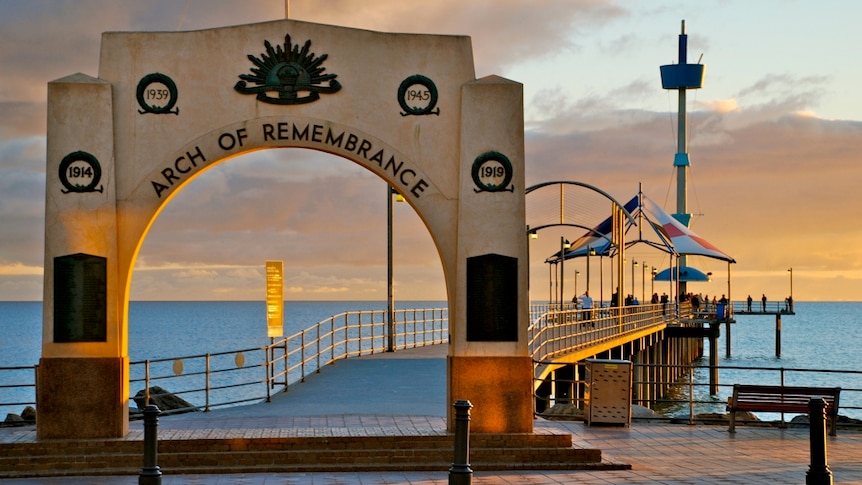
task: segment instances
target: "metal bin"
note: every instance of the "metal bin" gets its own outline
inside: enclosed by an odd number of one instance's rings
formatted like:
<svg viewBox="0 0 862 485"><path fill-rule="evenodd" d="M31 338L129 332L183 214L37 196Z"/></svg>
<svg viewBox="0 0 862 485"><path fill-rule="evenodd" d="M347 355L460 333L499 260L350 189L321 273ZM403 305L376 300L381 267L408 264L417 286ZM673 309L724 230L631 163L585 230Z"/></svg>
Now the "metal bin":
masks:
<svg viewBox="0 0 862 485"><path fill-rule="evenodd" d="M622 360L586 359L585 371L584 414L587 425L595 423L631 425L631 417L632 361Z"/></svg>

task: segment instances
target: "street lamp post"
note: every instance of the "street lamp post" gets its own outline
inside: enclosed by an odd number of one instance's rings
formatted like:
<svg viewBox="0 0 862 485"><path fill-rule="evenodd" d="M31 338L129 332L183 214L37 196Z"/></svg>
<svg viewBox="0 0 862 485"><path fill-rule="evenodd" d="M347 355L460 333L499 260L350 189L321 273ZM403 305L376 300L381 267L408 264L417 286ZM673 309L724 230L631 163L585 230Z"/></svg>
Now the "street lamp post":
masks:
<svg viewBox="0 0 862 485"><path fill-rule="evenodd" d="M601 254L599 255L600 259L600 282L599 299L599 303L598 307L601 308L603 300L603 255Z"/></svg>
<svg viewBox="0 0 862 485"><path fill-rule="evenodd" d="M646 302L645 295L645 271L647 266L648 265L644 262L641 263L642 269L642 293L641 304L643 304Z"/></svg>
<svg viewBox="0 0 862 485"><path fill-rule="evenodd" d="M652 267L651 272L651 295L655 293L654 288L654 284L657 273L657 269L656 267Z"/></svg>
<svg viewBox="0 0 862 485"><path fill-rule="evenodd" d="M790 295L788 301L788 310L789 312L793 312L793 270L791 266L787 271L789 272L790 284Z"/></svg>
<svg viewBox="0 0 862 485"><path fill-rule="evenodd" d="M560 259L559 258L560 266L559 301L562 309L562 306L565 300L564 285L564 265L566 249L570 248L570 244L568 240L561 236L561 240Z"/></svg>
<svg viewBox="0 0 862 485"><path fill-rule="evenodd" d="M617 280L617 286L614 286L614 256L610 254L609 260L609 264L610 268L609 270L610 282L611 300L613 299L613 295L616 291L618 293L618 298L620 297L619 293L622 291L618 291L619 282Z"/></svg>
<svg viewBox="0 0 862 485"><path fill-rule="evenodd" d="M575 303L578 295L577 285L578 283L578 277L581 271L577 270L575 271L574 284L574 295L575 295L573 300Z"/></svg>
<svg viewBox="0 0 862 485"><path fill-rule="evenodd" d="M386 352L393 352L395 345L394 299L393 270L393 204L392 199L395 192L391 186L387 184L387 341Z"/></svg>
<svg viewBox="0 0 862 485"><path fill-rule="evenodd" d="M631 294L633 299L635 295L635 269L638 265L638 262L635 260L633 260L631 273L632 281L632 289Z"/></svg>

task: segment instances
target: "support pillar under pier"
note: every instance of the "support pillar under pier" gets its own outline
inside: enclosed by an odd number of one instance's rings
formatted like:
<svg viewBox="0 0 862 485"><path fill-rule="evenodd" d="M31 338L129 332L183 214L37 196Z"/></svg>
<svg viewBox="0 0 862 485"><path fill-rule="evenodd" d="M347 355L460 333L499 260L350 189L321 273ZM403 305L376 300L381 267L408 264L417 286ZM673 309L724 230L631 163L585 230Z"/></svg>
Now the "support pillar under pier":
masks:
<svg viewBox="0 0 862 485"><path fill-rule="evenodd" d="M726 357L729 358L731 357L731 324L728 318L725 324L726 330Z"/></svg>
<svg viewBox="0 0 862 485"><path fill-rule="evenodd" d="M775 334L775 356L780 358L781 354L781 315L776 313Z"/></svg>
<svg viewBox="0 0 862 485"><path fill-rule="evenodd" d="M718 368L719 364L718 353L718 331L717 327L718 323L710 323L711 330L709 338L710 346L710 358L709 381L709 389L710 395L718 395L719 377L719 373Z"/></svg>

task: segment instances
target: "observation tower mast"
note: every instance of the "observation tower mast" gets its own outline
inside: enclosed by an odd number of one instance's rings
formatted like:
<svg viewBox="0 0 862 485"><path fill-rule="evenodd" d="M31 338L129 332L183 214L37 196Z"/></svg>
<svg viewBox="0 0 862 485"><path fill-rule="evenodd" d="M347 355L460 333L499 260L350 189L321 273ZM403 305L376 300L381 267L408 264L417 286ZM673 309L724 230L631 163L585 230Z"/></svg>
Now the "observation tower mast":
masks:
<svg viewBox="0 0 862 485"><path fill-rule="evenodd" d="M660 66L663 90L678 90L678 125L677 148L673 164L677 173L677 207L673 217L688 228L690 225L692 214L688 212L687 189L687 175L690 164L690 159L687 151L686 90L691 89L697 89L702 88L705 68L699 59L697 64L687 64L687 38L685 26L685 20L682 20L678 44L679 51L677 64L665 65ZM678 275L682 275L687 265L687 255L680 255L678 265ZM687 294L687 283L680 278L679 287L680 294Z"/></svg>

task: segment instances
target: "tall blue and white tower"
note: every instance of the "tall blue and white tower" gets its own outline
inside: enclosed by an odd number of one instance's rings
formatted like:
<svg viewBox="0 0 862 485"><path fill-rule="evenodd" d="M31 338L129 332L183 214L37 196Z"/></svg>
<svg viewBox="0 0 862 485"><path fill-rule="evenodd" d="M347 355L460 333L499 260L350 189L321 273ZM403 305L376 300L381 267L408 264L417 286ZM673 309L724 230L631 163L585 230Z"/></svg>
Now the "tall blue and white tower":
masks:
<svg viewBox="0 0 862 485"><path fill-rule="evenodd" d="M687 187L687 178L690 161L687 148L686 93L687 89L698 89L702 87L705 69L703 64L688 64L687 59L687 38L684 19L681 23L681 32L679 36L678 47L679 52L677 64L665 65L660 66L663 90L678 90L678 125L677 148L673 164L677 172L677 207L673 217L689 228L692 214L688 212ZM687 259L685 255L681 255L679 259L679 275L684 274L684 270L687 266ZM685 294L687 290L685 281L680 277L680 293Z"/></svg>

